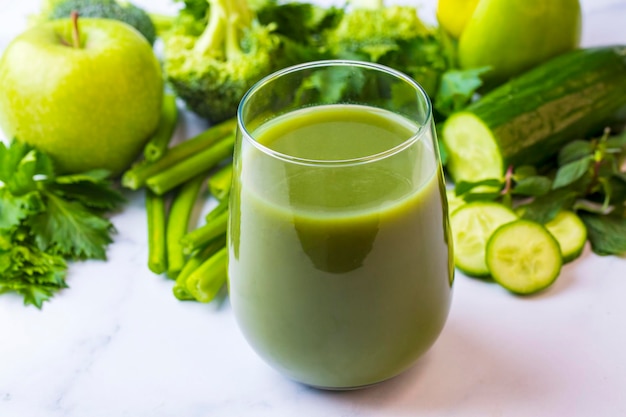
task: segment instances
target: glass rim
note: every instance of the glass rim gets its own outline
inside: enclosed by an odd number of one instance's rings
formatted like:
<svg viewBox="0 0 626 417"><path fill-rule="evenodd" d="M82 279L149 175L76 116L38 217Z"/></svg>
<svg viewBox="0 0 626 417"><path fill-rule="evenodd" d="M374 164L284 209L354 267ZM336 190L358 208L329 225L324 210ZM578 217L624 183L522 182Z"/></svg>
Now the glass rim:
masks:
<svg viewBox="0 0 626 417"><path fill-rule="evenodd" d="M288 162L301 165L318 166L347 166L363 164L378 161L397 154L409 147L422 138L429 127L433 116L432 104L428 95L420 84L411 77L402 72L381 64L364 61L340 59L342 60L321 60L298 64L281 69L266 76L257 82L245 93L240 102L237 111L237 123L243 137L260 151L269 156ZM255 93L274 80L289 74L312 68L335 67L339 66L350 67L358 67L385 73L405 82L414 88L420 99L425 105L425 120L412 135L398 145L377 153L360 157L336 160L302 158L276 151L258 142L247 128L243 120L243 109L245 104Z"/></svg>

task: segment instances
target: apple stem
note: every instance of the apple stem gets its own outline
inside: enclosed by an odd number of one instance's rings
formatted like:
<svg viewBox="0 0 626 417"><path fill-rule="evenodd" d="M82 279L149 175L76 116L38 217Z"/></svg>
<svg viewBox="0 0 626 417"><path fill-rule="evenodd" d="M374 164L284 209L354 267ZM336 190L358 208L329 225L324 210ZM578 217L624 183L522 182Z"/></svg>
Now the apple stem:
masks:
<svg viewBox="0 0 626 417"><path fill-rule="evenodd" d="M76 11L72 11L70 16L71 16L72 23L73 27L72 34L73 46L76 48L80 48L80 37L79 32L78 21L79 13Z"/></svg>

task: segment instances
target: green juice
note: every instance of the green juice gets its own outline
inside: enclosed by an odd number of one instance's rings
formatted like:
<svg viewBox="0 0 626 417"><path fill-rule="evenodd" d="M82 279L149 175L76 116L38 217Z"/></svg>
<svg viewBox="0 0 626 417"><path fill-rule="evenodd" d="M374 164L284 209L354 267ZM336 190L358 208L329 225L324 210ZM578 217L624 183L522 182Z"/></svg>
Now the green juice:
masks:
<svg viewBox="0 0 626 417"><path fill-rule="evenodd" d="M291 378L310 385L329 388L351 388L380 382L405 370L434 343L444 324L450 307L453 272L444 187L439 166L429 136L406 144L419 128L406 119L389 112L358 105L327 105L299 110L272 120L253 132L255 141L268 149L261 150L251 143L243 143L233 190L229 245L230 298L239 325L250 344L270 364ZM326 162L286 161L284 155ZM362 158L382 152L387 154L368 160ZM278 152L277 157L267 156L268 152ZM345 162L360 157L359 163Z"/></svg>

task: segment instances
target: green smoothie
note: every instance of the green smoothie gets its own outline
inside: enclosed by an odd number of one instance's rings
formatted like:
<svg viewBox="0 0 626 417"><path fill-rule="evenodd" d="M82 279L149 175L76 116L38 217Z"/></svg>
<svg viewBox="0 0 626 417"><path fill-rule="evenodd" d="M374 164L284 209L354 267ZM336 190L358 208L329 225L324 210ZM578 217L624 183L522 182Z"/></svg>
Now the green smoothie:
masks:
<svg viewBox="0 0 626 417"><path fill-rule="evenodd" d="M453 273L444 188L440 170L429 137L411 140L418 127L407 119L386 111L358 105L328 105L308 108L283 115L261 126L253 134L259 148L244 141L233 190L229 246L230 299L238 322L246 338L256 351L273 366L293 379L310 385L331 388L345 388L369 385L390 378L406 369L433 344L442 329L449 310Z"/></svg>

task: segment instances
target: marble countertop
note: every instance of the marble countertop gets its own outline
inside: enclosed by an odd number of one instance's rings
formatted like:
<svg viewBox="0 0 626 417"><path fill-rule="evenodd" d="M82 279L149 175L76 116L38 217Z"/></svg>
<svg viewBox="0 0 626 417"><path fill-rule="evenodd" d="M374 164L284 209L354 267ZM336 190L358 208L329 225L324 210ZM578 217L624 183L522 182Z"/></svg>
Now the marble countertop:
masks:
<svg viewBox="0 0 626 417"><path fill-rule="evenodd" d="M626 416L626 258L596 256L587 248L581 258L565 266L556 284L540 296L525 298L512 296L499 287L457 274L452 310L445 329L433 348L410 370L392 380L369 389L349 392L322 392L287 380L261 361L247 345L235 323L228 301L207 305L177 301L171 293L172 282L147 270L146 223L142 192L126 194L129 200L123 211L111 218L118 231L105 262L94 261L72 264L68 277L69 287L41 309L23 306L19 296L0 295L0 417L84 417L307 416L373 417L378 416L466 416L521 417L534 416ZM626 43L626 0L584 0L583 46ZM39 0L0 1L0 50L26 26L26 15L37 10ZM188 136L203 128L198 119L186 113L177 134ZM168 0L137 1L154 12L175 10ZM414 0L423 3L424 14L432 16L435 0Z"/></svg>

